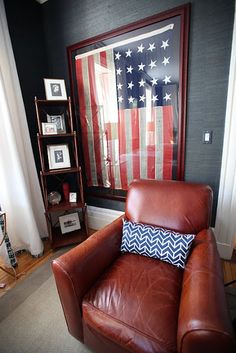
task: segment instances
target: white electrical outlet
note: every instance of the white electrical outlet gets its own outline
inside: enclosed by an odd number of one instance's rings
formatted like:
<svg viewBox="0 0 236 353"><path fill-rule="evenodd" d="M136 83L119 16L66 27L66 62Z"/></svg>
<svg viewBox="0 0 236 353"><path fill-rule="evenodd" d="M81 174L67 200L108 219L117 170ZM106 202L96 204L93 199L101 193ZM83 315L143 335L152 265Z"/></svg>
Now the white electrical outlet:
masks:
<svg viewBox="0 0 236 353"><path fill-rule="evenodd" d="M213 131L211 130L207 130L203 131L203 143L206 144L212 144L212 139Z"/></svg>

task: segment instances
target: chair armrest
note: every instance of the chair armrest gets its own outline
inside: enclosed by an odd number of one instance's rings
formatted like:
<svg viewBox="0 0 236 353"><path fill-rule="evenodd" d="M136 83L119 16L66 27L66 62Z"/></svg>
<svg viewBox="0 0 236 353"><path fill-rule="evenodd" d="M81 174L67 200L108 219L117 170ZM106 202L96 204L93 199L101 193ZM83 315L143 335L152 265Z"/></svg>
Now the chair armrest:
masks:
<svg viewBox="0 0 236 353"><path fill-rule="evenodd" d="M116 220L101 230L99 230L82 243L61 256L52 262L52 267L56 282L57 288L63 309L69 332L76 338L83 342L82 315L82 303L83 297L88 290L96 280L113 261L119 256L123 223L121 217Z"/></svg>
<svg viewBox="0 0 236 353"><path fill-rule="evenodd" d="M213 232L209 229L200 232L196 237L184 271L179 313L177 342L179 353L207 353L211 352L218 353L229 353L234 352L234 342L231 323L229 317L224 288L222 268Z"/></svg>

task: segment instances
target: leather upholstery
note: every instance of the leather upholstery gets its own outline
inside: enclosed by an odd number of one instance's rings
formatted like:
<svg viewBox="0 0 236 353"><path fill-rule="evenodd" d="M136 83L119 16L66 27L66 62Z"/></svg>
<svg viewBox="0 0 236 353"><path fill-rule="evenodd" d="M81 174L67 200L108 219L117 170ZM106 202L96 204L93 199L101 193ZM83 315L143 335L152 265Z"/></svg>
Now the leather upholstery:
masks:
<svg viewBox="0 0 236 353"><path fill-rule="evenodd" d="M182 271L176 267L158 260L133 254L124 254L117 259L113 265L97 282L90 290L85 297L83 301L83 314L86 324L94 328L104 336L109 338L124 347L136 352L144 352L148 347L148 352L176 352L176 338L179 302L181 293L182 275ZM137 268L142 268L141 272L137 271Z"/></svg>
<svg viewBox="0 0 236 353"><path fill-rule="evenodd" d="M217 251L214 236L211 230L203 230L197 236L191 253L189 257L184 271L181 298L179 312L178 334L177 338L178 344L178 351L183 352L197 352L202 351L201 347L209 347L208 351L212 351L215 353L233 351L232 341L230 337L232 335L232 329L228 314L223 282L223 275L220 260ZM199 340L199 335L202 336Z"/></svg>
<svg viewBox="0 0 236 353"><path fill-rule="evenodd" d="M222 270L214 236L209 228L212 202L212 190L207 186L182 182L141 180L132 183L128 193L126 205L126 217L131 220L164 227L182 232L196 232L196 236L185 269L181 270L165 262L134 254L121 254L119 250L121 241L122 227L122 219L120 218L102 230L96 233L83 243L57 259L52 264L57 286L69 331L75 337L90 347L97 353L126 353L130 352L141 353L194 353L199 352L230 353L234 352L234 341L225 299Z"/></svg>
<svg viewBox="0 0 236 353"><path fill-rule="evenodd" d="M164 181L158 182L155 180L146 180L138 181L132 183L129 189L126 204L126 217L131 221L144 223L171 229L183 233L191 233L196 234L202 229L208 228L210 224L211 211L212 205L212 191L210 187L204 185L173 181Z"/></svg>
<svg viewBox="0 0 236 353"><path fill-rule="evenodd" d="M59 294L63 309L69 332L77 339L83 341L82 316L82 301L85 294L95 281L120 253L119 251L121 241L122 219L120 218L100 231L97 232L79 246L71 250L53 262L53 269Z"/></svg>

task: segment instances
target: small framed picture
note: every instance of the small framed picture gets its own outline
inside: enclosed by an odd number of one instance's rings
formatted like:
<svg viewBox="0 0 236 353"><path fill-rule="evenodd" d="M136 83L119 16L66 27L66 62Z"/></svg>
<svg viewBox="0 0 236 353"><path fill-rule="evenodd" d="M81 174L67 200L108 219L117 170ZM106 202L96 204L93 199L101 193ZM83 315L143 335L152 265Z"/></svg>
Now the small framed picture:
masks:
<svg viewBox="0 0 236 353"><path fill-rule="evenodd" d="M67 214L63 216L60 216L59 219L61 230L62 234L63 234L76 230L80 229L81 227L79 218L78 213L70 213L72 214Z"/></svg>
<svg viewBox="0 0 236 353"><path fill-rule="evenodd" d="M44 78L44 82L46 95L46 99L49 100L66 100L67 98L65 83L64 79L54 79Z"/></svg>
<svg viewBox="0 0 236 353"><path fill-rule="evenodd" d="M77 202L77 193L75 192L70 192L69 195L69 202L74 203L72 202Z"/></svg>
<svg viewBox="0 0 236 353"><path fill-rule="evenodd" d="M70 168L71 166L69 153L69 149L67 144L62 144L64 145L47 145L47 151L48 157L49 169L53 169Z"/></svg>
<svg viewBox="0 0 236 353"><path fill-rule="evenodd" d="M52 123L56 124L57 133L59 134L62 133L66 133L65 120L64 114L58 115L51 115L47 114L47 121L48 123Z"/></svg>
<svg viewBox="0 0 236 353"><path fill-rule="evenodd" d="M44 135L57 134L57 125L54 123L42 123L42 134Z"/></svg>

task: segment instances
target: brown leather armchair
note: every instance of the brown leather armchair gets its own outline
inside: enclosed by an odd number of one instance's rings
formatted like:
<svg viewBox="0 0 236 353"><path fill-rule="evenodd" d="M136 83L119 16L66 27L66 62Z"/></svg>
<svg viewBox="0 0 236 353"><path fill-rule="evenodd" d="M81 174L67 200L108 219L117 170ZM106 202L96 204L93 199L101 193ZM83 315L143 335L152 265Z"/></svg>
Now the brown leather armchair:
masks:
<svg viewBox="0 0 236 353"><path fill-rule="evenodd" d="M234 340L225 297L221 264L217 250L214 235L209 227L212 204L212 190L208 186L183 182L167 181L141 180L132 182L128 192L125 215L128 220L164 227L183 233L192 233L196 234L184 271L166 262L130 253L121 254L120 249L122 233L122 218L118 219L103 229L95 233L83 243L53 261L52 265L61 302L70 334L98 353L175 353L225 353L234 352Z"/></svg>

